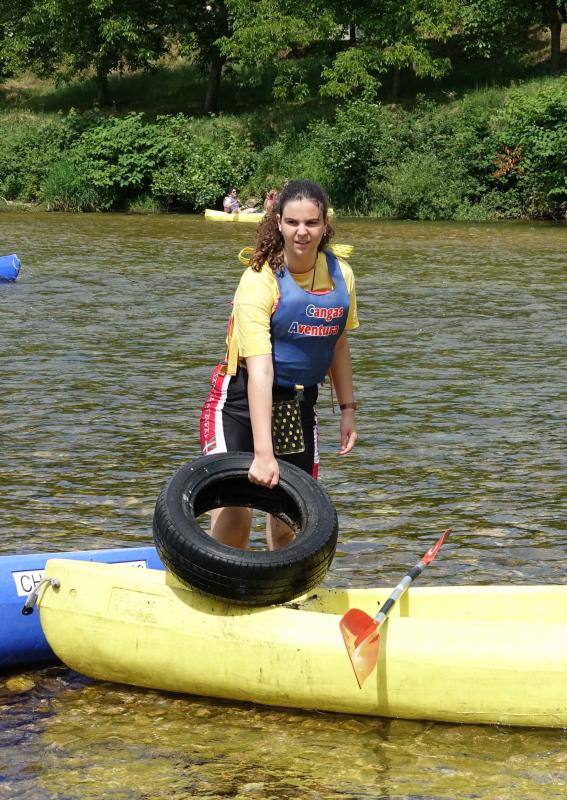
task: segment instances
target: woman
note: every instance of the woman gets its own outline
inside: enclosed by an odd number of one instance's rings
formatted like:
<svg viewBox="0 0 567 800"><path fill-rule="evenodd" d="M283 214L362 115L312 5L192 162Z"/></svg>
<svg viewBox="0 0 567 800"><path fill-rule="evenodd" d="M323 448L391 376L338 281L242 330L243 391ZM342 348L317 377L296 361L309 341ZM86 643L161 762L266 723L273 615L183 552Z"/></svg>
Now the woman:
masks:
<svg viewBox="0 0 567 800"><path fill-rule="evenodd" d="M236 188L231 188L228 193L224 198L223 203L223 208L226 213L238 213L241 209L241 205L240 201L238 197Z"/></svg>
<svg viewBox="0 0 567 800"><path fill-rule="evenodd" d="M281 192L273 213L266 216L260 225L248 269L243 274L236 292L227 341L227 360L213 371L210 394L201 414L201 441L204 454L231 451L254 452L254 457L248 476L253 483L272 488L280 481L276 456L295 464L317 477L318 465L316 400L319 385L330 371L341 411L340 428L340 455L350 452L357 441L351 359L345 331L358 327L354 278L350 267L336 258L326 247L333 233L327 218L328 202L323 188L309 181L289 181ZM230 546L245 548L248 542L252 513L250 508L223 508L212 511L211 536ZM300 412L300 445L282 454L274 452L272 417L290 417L280 411ZM293 531L281 521L269 516L267 530L268 549L280 549L293 539Z"/></svg>
<svg viewBox="0 0 567 800"><path fill-rule="evenodd" d="M273 212L278 199L278 191L274 188L269 190L266 196L264 203L264 211L267 215Z"/></svg>

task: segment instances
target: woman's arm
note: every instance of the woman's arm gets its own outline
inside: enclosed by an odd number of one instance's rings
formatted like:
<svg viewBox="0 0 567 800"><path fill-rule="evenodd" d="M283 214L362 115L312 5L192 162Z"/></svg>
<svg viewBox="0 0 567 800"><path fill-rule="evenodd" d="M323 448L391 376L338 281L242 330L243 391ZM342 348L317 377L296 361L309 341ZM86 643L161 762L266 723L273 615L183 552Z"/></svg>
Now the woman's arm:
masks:
<svg viewBox="0 0 567 800"><path fill-rule="evenodd" d="M272 488L279 482L279 468L273 451L271 423L272 414L273 363L271 354L246 357L246 363L248 374L248 397L254 444L254 459L249 471L249 479L254 483Z"/></svg>
<svg viewBox="0 0 567 800"><path fill-rule="evenodd" d="M346 332L343 332L336 345L331 366L331 377L336 391L339 405L354 404L354 394L351 357ZM340 447L339 454L343 455L351 451L356 442L357 437L354 408L348 408L341 411L340 432Z"/></svg>

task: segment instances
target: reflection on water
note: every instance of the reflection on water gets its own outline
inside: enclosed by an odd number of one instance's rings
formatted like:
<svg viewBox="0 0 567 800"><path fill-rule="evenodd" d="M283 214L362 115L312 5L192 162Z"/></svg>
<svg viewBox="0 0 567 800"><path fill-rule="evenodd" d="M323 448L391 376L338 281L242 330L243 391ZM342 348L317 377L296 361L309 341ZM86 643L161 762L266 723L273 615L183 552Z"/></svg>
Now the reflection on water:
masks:
<svg viewBox="0 0 567 800"><path fill-rule="evenodd" d="M564 582L565 533L563 524L562 357L566 229L547 225L480 225L383 223L340 220L338 239L353 244L362 328L351 338L358 396L360 444L348 459L337 457L338 421L324 390L321 405L323 480L337 506L341 530L337 558L325 583L368 585L395 581L447 524L454 528L454 538L420 581L424 583ZM198 455L198 418L212 365L222 357L230 299L242 268L234 256L254 235L247 226L213 224L196 217L24 214L0 214L1 251L19 253L23 271L15 285L0 284L1 465L3 488L0 498L1 553L129 545L150 541L153 506L161 485L178 466ZM557 798L565 796L565 737L563 733L364 719L267 709L134 690L86 681L60 667L0 678L0 798L187 798L191 797L334 798Z"/></svg>

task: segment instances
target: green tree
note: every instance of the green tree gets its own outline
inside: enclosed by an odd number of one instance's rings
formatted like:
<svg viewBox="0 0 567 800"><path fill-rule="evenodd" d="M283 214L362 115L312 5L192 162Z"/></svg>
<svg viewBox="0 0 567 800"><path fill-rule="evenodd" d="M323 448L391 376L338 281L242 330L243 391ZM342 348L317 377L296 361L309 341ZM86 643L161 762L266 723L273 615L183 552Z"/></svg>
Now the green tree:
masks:
<svg viewBox="0 0 567 800"><path fill-rule="evenodd" d="M463 0L460 11L458 43L460 48L466 55L490 59L496 57L500 59L505 56L518 56L525 48L528 36L538 12L533 0Z"/></svg>
<svg viewBox="0 0 567 800"><path fill-rule="evenodd" d="M195 0L189 4L180 0L176 0L169 12L168 26L172 38L179 42L181 53L194 58L198 65L208 74L208 83L204 106L205 113L215 113L219 107L221 79L227 56L220 48L218 42L232 34L232 16L228 11L224 0Z"/></svg>
<svg viewBox="0 0 567 800"><path fill-rule="evenodd" d="M488 0L463 0L461 6L460 39L459 43L464 52L487 58L506 55L519 56L524 51L529 34L547 29L550 31L550 58L551 66L554 71L559 71L560 67L562 25L567 19L567 8L564 0Z"/></svg>
<svg viewBox="0 0 567 800"><path fill-rule="evenodd" d="M292 4L284 0L225 0L232 18L232 32L219 41L220 48L226 57L244 67L252 82L269 67L275 71L274 96L281 100L287 97L295 99L304 99L307 89L305 81L306 69L305 57L313 46L320 44L323 49L332 48L335 41L340 39L341 28L334 18L332 11L320 0L306 0L301 4Z"/></svg>
<svg viewBox="0 0 567 800"><path fill-rule="evenodd" d="M402 3L390 0L345 5L335 2L335 15L345 31L347 23L350 32L349 47L336 57L330 67L324 70L323 77L327 81L322 93L333 96L348 97L353 93L368 97L371 93L375 94L381 82L380 75L388 71L393 73L392 94L397 97L401 72L407 69L419 77L439 78L451 69L449 58L438 54L439 44L445 42L455 34L459 15L459 3L455 0L407 0ZM364 78L365 72L371 80Z"/></svg>
<svg viewBox="0 0 567 800"><path fill-rule="evenodd" d="M359 1L346 5L336 0L308 0L301 4L291 4L286 0L226 0L234 15L233 34L221 42L222 51L241 62L261 66L273 65L281 74L283 63L299 59L315 47L328 56L328 60L322 71L322 94L340 98L359 96L369 99L375 97L381 84L381 74L392 70L396 76L403 69L411 69L416 75L439 77L450 68L449 59L435 55L435 46L453 35L458 17L458 0L385 0Z"/></svg>
<svg viewBox="0 0 567 800"><path fill-rule="evenodd" d="M0 18L3 22L4 38L2 44L3 58L13 66L31 69L39 74L57 74L67 80L89 70L94 70L98 87L98 100L101 105L109 105L108 75L113 70L127 70L145 67L166 50L167 42L165 35L164 14L168 7L168 0L146 0L143 4L135 0L34 0L1 0Z"/></svg>
<svg viewBox="0 0 567 800"><path fill-rule="evenodd" d="M551 66L554 71L560 71L561 45L561 33L563 23L567 21L567 4L562 0L540 0L543 7L543 18L545 27L549 28L551 36L551 52L550 54Z"/></svg>

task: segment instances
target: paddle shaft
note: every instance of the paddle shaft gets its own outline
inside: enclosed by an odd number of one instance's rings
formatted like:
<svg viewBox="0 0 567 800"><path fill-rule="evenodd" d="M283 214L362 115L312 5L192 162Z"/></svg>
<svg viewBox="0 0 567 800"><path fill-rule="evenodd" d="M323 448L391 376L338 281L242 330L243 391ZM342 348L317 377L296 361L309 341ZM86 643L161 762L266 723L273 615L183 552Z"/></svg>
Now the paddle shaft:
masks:
<svg viewBox="0 0 567 800"><path fill-rule="evenodd" d="M421 561L397 584L391 594L381 607L378 613L373 619L379 626L383 622L393 606L405 592L411 584L421 573L427 565Z"/></svg>
<svg viewBox="0 0 567 800"><path fill-rule="evenodd" d="M446 538L451 532L450 527L442 535L436 544L428 550L422 558L395 587L391 594L381 607L377 615L373 618L375 623L380 626L387 616L391 609L412 583L435 558Z"/></svg>

